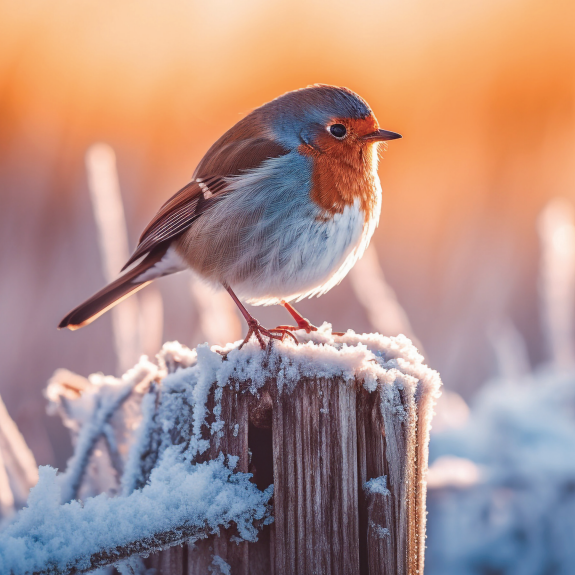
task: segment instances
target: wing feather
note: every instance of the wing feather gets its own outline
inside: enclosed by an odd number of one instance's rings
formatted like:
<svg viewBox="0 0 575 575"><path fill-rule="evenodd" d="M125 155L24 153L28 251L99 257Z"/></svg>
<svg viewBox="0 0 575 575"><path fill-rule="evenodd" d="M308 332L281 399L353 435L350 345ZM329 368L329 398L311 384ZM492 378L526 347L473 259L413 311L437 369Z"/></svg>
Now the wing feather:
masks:
<svg viewBox="0 0 575 575"><path fill-rule="evenodd" d="M141 235L138 246L124 267L124 269L160 245L173 239L181 234L192 225L194 221L225 196L229 191L228 185L229 179L240 175L248 170L256 169L266 160L287 154L290 151L268 137L242 137L241 121L218 140L203 158L195 172L192 181L181 189L162 206ZM238 137L234 138L234 130ZM205 194L208 190L210 195Z"/></svg>

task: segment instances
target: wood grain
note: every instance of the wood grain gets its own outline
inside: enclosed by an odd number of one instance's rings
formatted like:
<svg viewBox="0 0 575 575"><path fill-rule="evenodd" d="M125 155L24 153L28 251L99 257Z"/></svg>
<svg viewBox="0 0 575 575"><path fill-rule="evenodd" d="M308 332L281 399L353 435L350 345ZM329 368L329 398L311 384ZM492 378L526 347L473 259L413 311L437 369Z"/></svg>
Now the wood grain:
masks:
<svg viewBox="0 0 575 575"><path fill-rule="evenodd" d="M168 549L146 561L164 575L202 575L219 570L211 563L215 554L229 564L233 575L423 575L425 539L425 472L427 464L427 426L426 390L419 385L379 384L376 391L369 392L357 382L349 384L338 378L301 379L293 388L279 390L275 381L268 381L255 397L244 383L233 381L211 394L205 436L212 444L201 460L215 458L221 453L239 457L237 471L254 473L253 479L261 489L274 482L274 524L263 527L257 543L234 542L235 529L224 530L187 548ZM220 419L226 422L219 433L211 434L210 427L216 420L214 408L221 408ZM384 477L386 488L374 491L364 488L368 481Z"/></svg>

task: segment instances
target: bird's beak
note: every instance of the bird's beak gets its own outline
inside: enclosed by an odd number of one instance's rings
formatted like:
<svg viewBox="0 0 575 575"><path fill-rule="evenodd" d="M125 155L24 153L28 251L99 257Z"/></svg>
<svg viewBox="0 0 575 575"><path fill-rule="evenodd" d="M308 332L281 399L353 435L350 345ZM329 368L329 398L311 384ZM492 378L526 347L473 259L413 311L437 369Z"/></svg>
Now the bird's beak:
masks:
<svg viewBox="0 0 575 575"><path fill-rule="evenodd" d="M401 134L381 129L370 134L366 135L361 138L364 141L370 142L379 141L385 141L397 139L402 138Z"/></svg>

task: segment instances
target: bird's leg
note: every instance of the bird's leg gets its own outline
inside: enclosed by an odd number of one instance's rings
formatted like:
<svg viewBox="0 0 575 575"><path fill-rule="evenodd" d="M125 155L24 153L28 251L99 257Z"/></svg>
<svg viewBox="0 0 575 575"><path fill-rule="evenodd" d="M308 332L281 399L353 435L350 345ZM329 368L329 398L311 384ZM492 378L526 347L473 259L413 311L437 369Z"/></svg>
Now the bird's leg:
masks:
<svg viewBox="0 0 575 575"><path fill-rule="evenodd" d="M309 333L313 331L317 331L318 328L309 322L309 320L305 318L300 314L288 303L283 300L279 303L281 303L294 319L297 323L297 327L291 326L287 326L281 325L276 329L286 329L293 330L302 329Z"/></svg>
<svg viewBox="0 0 575 575"><path fill-rule="evenodd" d="M262 349L267 348L262 336L267 336L270 340L275 339L283 341L286 335L292 338L296 344L299 343L295 335L288 329L280 328L280 327L270 330L263 327L247 310L229 286L224 286L240 310L248 325L248 334L242 343L239 347L240 350L244 344L248 342L252 335L255 335Z"/></svg>
<svg viewBox="0 0 575 575"><path fill-rule="evenodd" d="M313 331L317 331L318 328L309 322L310 321L299 314L295 308L288 303L282 300L281 303L294 319L297 323L297 328L293 326L289 326L283 325L277 327L276 329L285 329L289 330L304 329L308 333ZM342 332L332 332L333 335L343 336L345 334Z"/></svg>

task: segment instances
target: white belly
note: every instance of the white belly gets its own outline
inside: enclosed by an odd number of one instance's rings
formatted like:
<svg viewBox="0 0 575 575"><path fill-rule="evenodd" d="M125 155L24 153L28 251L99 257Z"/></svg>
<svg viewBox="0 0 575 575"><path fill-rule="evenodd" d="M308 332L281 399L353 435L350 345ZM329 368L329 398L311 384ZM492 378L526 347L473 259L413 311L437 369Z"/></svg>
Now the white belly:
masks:
<svg viewBox="0 0 575 575"><path fill-rule="evenodd" d="M298 226L298 231L287 248L284 241L282 253L271 257L269 262L254 279L248 278L234 287L238 295L253 305L266 305L277 304L282 300L291 301L324 294L342 280L365 250L375 226L371 226L359 208L359 202L347 208L328 222L312 218Z"/></svg>

